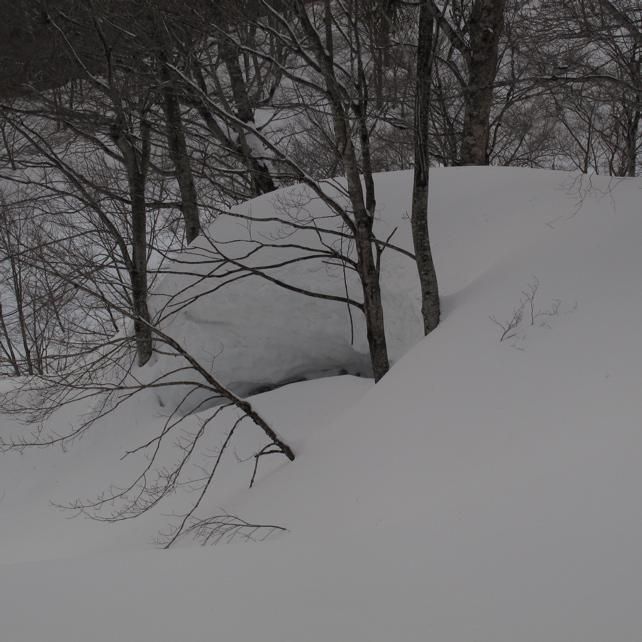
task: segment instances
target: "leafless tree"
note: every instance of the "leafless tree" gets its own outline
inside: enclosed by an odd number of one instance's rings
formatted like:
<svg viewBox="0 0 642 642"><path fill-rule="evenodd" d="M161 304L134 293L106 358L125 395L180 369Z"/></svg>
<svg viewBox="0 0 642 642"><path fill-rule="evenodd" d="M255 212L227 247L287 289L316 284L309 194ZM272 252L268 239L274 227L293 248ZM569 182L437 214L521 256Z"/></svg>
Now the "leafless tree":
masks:
<svg viewBox="0 0 642 642"><path fill-rule="evenodd" d="M438 285L429 237L428 222L429 176L430 167L429 148L429 118L431 95L434 18L433 8L429 0L424 0L419 7L419 28L417 54L415 117L415 161L411 221L415 254L422 294L422 313L424 321L424 331L427 335L438 325L440 317L440 307Z"/></svg>
<svg viewBox="0 0 642 642"><path fill-rule="evenodd" d="M493 102L498 63L499 44L503 29L506 0L477 0L452 2L432 0L431 5L438 21L440 30L448 40L449 50L445 59L450 61L449 66L460 83L463 96L463 125L459 155L459 163L463 165L484 165L489 163L490 119ZM452 55L456 50L465 68L460 70Z"/></svg>
<svg viewBox="0 0 642 642"><path fill-rule="evenodd" d="M641 143L639 133L642 112L641 91L642 81L641 72L642 41L639 24L642 19L642 5L639 0L626 0L616 3L606 0L563 0L559 2L544 2L530 11L530 37L525 42L541 76L548 79L547 85L561 129L570 142L571 162L580 169L621 176L636 176Z"/></svg>

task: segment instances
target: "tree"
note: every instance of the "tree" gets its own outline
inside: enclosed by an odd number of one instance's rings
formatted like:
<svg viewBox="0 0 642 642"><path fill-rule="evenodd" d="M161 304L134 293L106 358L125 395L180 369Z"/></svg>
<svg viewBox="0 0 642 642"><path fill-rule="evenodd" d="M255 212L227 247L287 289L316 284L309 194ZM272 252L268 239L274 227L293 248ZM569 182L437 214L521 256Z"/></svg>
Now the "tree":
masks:
<svg viewBox="0 0 642 642"><path fill-rule="evenodd" d="M529 56L546 83L557 117L565 136L569 139L572 163L582 169L622 176L636 176L641 143L639 133L642 106L640 88L642 84L641 69L642 43L639 26L642 15L640 0L626 0L616 3L606 0L563 0L559 2L544 2L530 12Z"/></svg>
<svg viewBox="0 0 642 642"><path fill-rule="evenodd" d="M376 201L370 145L370 86L367 72L361 20L364 3L360 0L352 0L344 6L335 7L327 0L319 13L302 0L292 3L294 18L282 10L282 3L261 0L260 5L271 21L267 25L259 20L254 23L257 30L264 30L279 41L281 48L287 50L288 65L273 58L270 52L257 51L240 42L233 43L238 52L263 58L276 65L303 94L307 104L298 106L314 123L330 125L330 130L323 132L331 142L337 162L346 180L349 209L326 192L322 183L314 179L292 160L289 154L253 123L226 108L204 90L198 80L177 69L184 81L201 99L213 116L242 130L246 137L252 137L272 158L271 162L285 168L291 176L307 185L338 217L354 244L355 254L354 266L360 280L364 303L357 305L364 315L374 378L378 381L389 369L380 283L380 253L391 244L374 236ZM342 34L336 41L333 32L335 28Z"/></svg>
<svg viewBox="0 0 642 642"><path fill-rule="evenodd" d="M488 151L490 132L490 116L493 103L495 77L497 73L498 53L500 38L502 33L506 0L475 0L457 3L451 6L446 2L442 8L435 0L431 0L432 8L439 21L439 27L447 37L451 47L461 54L465 68L465 76L456 71L463 95L463 125L459 155L459 165L485 165L489 163Z"/></svg>
<svg viewBox="0 0 642 642"><path fill-rule="evenodd" d="M438 324L440 317L440 307L438 286L429 238L428 223L429 177L430 166L429 149L429 117L431 97L434 17L432 5L429 0L422 0L419 10L419 28L417 52L415 119L415 161L411 219L413 242L421 289L424 331L427 336Z"/></svg>
<svg viewBox="0 0 642 642"><path fill-rule="evenodd" d="M488 149L490 130L490 118L494 89L494 82L497 71L497 58L506 0L474 0L468 24L468 28L470 43L465 56L468 72L468 84L464 92L465 107L461 154L461 164L466 165L488 165Z"/></svg>

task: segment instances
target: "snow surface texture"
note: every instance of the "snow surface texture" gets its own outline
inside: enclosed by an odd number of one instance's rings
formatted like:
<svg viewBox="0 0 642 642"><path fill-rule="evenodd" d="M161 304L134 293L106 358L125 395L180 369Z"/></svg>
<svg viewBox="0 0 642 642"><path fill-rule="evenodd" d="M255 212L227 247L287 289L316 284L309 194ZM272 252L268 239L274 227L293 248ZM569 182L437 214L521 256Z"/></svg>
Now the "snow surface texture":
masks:
<svg viewBox="0 0 642 642"><path fill-rule="evenodd" d="M442 326L404 356L377 386L349 376L294 384L256 397L256 405L296 447L297 461L264 468L253 490L241 490L250 464L229 463L208 506L212 513L221 508L247 519L286 526L290 532L260 544L235 544L197 550L184 544L171 552L141 552L144 530L164 524L161 514L107 528L89 521L65 520L45 502L89 494L114 473L117 453L144 439L158 425L160 411L151 395L100 426L66 454L39 451L3 458L0 473L0 638L9 642L163 641L217 639L235 642L423 641L454 642L628 642L639 639L642 623L642 501L642 412L639 401L642 382L642 300L639 240L642 236L641 187L639 180L578 179L570 174L509 169L455 169L434 171L431 226L445 309ZM392 193L405 200L409 184L407 174L379 177L381 201Z"/></svg>

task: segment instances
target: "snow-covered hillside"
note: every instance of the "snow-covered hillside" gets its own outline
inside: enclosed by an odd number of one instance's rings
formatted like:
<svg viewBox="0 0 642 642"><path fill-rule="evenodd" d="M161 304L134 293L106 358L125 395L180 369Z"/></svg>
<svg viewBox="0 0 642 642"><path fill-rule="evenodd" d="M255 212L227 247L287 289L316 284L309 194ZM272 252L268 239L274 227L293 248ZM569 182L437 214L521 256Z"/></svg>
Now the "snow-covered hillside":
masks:
<svg viewBox="0 0 642 642"><path fill-rule="evenodd" d="M274 283L274 279L290 287L328 296L362 298L356 273L338 265L330 250L350 256L349 240L334 235L342 230L340 218L305 186L293 186L253 200L221 216L193 246L164 267L165 274L154 288L153 306L165 332L182 338L187 349L201 358L227 386L242 395L296 380L343 372L368 376L370 368L363 315L343 303L310 297ZM551 205L571 213L581 195L572 175L530 171L487 168L475 171L434 169L430 218L441 285L447 309L451 294L460 292L505 258L550 235L556 214ZM378 174L375 236L396 246L382 251L381 280L389 352L394 363L422 336L418 278L413 258L396 250L412 251L409 219L412 172ZM160 358L146 376L165 374L176 368L175 358ZM184 392L179 387L158 392L163 404L175 407ZM327 195L347 205L340 180L323 186ZM185 407L195 407L200 399L194 394ZM549 195L553 183L557 191Z"/></svg>
<svg viewBox="0 0 642 642"><path fill-rule="evenodd" d="M256 406L295 447L297 460L265 462L255 487L247 489L253 463L245 460L254 446L252 429L242 434L202 512L234 514L251 522L286 527L263 542L196 548L184 540L170 552L140 550L166 522L172 502L141 519L108 526L85 520L70 520L47 504L93 495L137 463L118 456L153 435L169 411L150 393L100 423L67 453L40 450L2 456L0 466L0 639L10 642L161 641L216 639L238 642L420 641L451 642L628 642L640 637L642 586L642 504L638 496L642 480L642 297L639 241L642 236L642 187L638 179L579 178L571 174L515 169L461 168L434 171L430 223L445 309L441 326L413 347L407 324L418 321L410 296L414 274L389 264L391 297L405 292L405 303L391 304L390 338L400 337L395 367L375 386L351 375L300 382L254 397ZM167 325L207 355L222 335L210 317L216 309L230 325L237 318L245 334L232 350L242 364L267 354L263 373L286 346L282 337L298 332L315 360L329 351L319 323L305 324L306 314L323 314L322 301L301 313L302 299L249 290L215 304L202 301L174 316ZM399 227L396 243L407 244L408 174L378 176L380 217ZM211 448L223 439L224 418L211 429ZM332 335L342 350L350 350L349 333ZM215 359L233 375L234 359ZM0 418L3 431L16 430L12 419ZM69 422L68 409L55 420ZM260 319L252 308L260 300Z"/></svg>

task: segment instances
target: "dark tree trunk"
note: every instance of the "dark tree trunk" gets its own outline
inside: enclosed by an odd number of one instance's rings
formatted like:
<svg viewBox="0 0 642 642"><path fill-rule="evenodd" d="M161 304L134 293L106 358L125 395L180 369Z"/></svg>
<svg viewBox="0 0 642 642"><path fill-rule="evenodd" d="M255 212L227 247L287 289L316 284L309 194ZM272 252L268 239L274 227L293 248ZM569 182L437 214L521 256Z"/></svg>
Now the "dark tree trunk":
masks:
<svg viewBox="0 0 642 642"><path fill-rule="evenodd" d="M21 273L21 269L15 258L11 256L9 261L12 275L14 294L16 301L16 306L26 366L29 375L34 375L34 370L32 356L29 341L29 336L27 326L27 321L24 308L24 293Z"/></svg>
<svg viewBox="0 0 642 642"><path fill-rule="evenodd" d="M5 352L6 357L14 371L15 376L19 376L21 373L19 367L18 362L8 330L5 323L4 314L1 301L0 303L0 330L6 341L6 346L2 343L3 352Z"/></svg>
<svg viewBox="0 0 642 642"><path fill-rule="evenodd" d="M432 53L434 18L430 0L422 0L420 7L416 84L414 172L411 220L413 242L421 290L423 322L425 335L429 334L440 322L440 304L437 278L432 256L428 226L429 168L429 147L428 143L431 77L432 73Z"/></svg>
<svg viewBox="0 0 642 642"><path fill-rule="evenodd" d="M631 177L635 177L637 168L638 150L640 142L639 131L642 118L642 92L638 91L633 99L633 105L629 109L630 114L627 125L626 140L626 166L625 175ZM641 60L642 52L639 47L630 65L631 75L638 87L642 84L641 68L642 62ZM639 32L636 32L638 36L642 39Z"/></svg>
<svg viewBox="0 0 642 642"><path fill-rule="evenodd" d="M132 202L131 210L132 218L132 267L130 276L132 289L132 300L135 317L134 325L138 363L142 367L150 358L152 354L152 335L149 325L151 321L147 302L148 296L147 271L147 247L146 204L144 190L144 178L137 174L130 183Z"/></svg>
<svg viewBox="0 0 642 642"><path fill-rule="evenodd" d="M383 308L381 294L379 270L374 256L373 245L372 222L364 211L358 218L356 228L356 240L359 276L361 281L364 299L364 309L370 356L375 382L380 380L388 371L390 367L386 341Z"/></svg>
<svg viewBox="0 0 642 642"><path fill-rule="evenodd" d="M629 115L625 124L624 139L623 143L624 147L621 151L621 158L620 167L617 173L620 176L635 177L637 168L637 152L639 144L639 126L641 118L641 112L637 109L633 114Z"/></svg>
<svg viewBox="0 0 642 642"><path fill-rule="evenodd" d="M373 32L373 60L375 99L377 107L382 108L384 101L384 91L385 71L390 65L390 54L391 50L393 26L395 22L399 4L398 0L377 0L374 11Z"/></svg>
<svg viewBox="0 0 642 642"><path fill-rule="evenodd" d="M151 358L153 347L151 321L148 304L147 257L147 219L145 187L150 148L150 131L149 124L143 121L141 125L141 147L140 151L118 123L112 129L112 138L122 153L127 175L131 207L132 260L129 269L134 327L138 366L144 366Z"/></svg>
<svg viewBox="0 0 642 642"><path fill-rule="evenodd" d="M489 161L488 156L488 147L490 127L489 123L494 91L494 84L496 76L499 40L502 32L506 0L475 0L468 25L470 43L466 58L468 73L468 83L464 91L465 111L460 160L461 165L487 165Z"/></svg>
<svg viewBox="0 0 642 642"><path fill-rule="evenodd" d="M181 197L181 210L184 221L186 242L189 244L201 233L200 218L197 195L191 164L186 142L184 126L179 101L170 71L167 67L164 52L161 56L161 72L163 103L163 107L166 123L166 131L169 154L175 169L176 179L179 186Z"/></svg>
<svg viewBox="0 0 642 642"><path fill-rule="evenodd" d="M236 117L241 121L249 125L254 123L254 111L241 66L239 60L239 50L236 44L229 38L222 35L219 44L219 52L228 74L236 111ZM236 129L238 139L237 146L244 160L249 172L253 191L256 196L274 191L276 186L265 159L259 157L247 142L247 131L241 126Z"/></svg>
<svg viewBox="0 0 642 642"><path fill-rule="evenodd" d="M374 185L371 172L364 176L366 187L366 200L364 197L359 168L345 117L340 106L335 106L335 131L338 137L339 148L343 150L343 161L354 220L354 233L357 256L357 269L361 283L364 300L364 311L370 355L375 382L380 380L390 369L385 332L384 315L380 284L380 271L378 262L375 257L375 240L373 232L374 214L376 205L374 197Z"/></svg>

